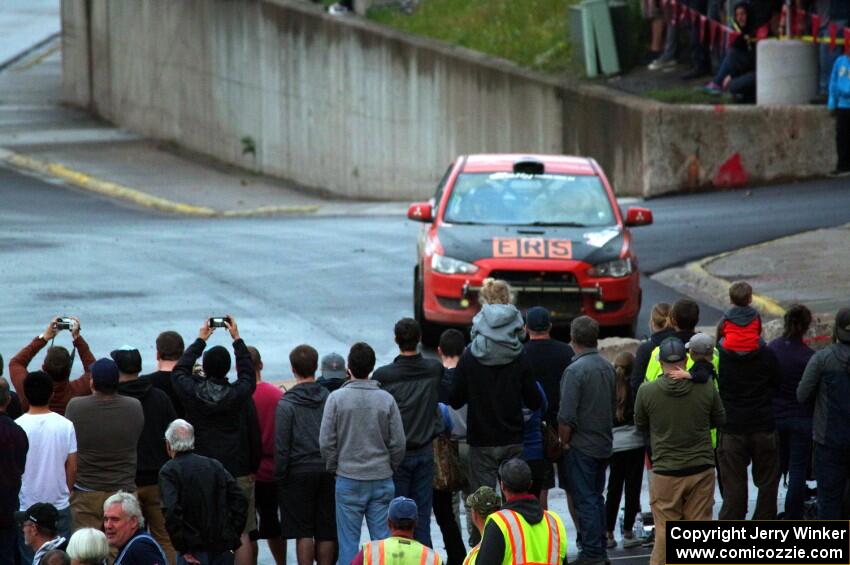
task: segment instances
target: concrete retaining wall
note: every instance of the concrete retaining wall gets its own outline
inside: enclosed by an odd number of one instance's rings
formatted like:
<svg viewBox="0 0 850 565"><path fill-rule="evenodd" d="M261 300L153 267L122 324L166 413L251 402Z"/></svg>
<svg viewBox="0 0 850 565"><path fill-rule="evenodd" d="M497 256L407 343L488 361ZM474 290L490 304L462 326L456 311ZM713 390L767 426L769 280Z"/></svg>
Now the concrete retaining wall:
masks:
<svg viewBox="0 0 850 565"><path fill-rule="evenodd" d="M481 54L387 29L360 18L328 16L317 6L296 0L159 0L91 1L91 16L86 20L85 0L63 0L63 56L65 96L70 103L90 107L111 121L150 136L166 139L234 164L341 195L362 198L416 199L428 196L448 163L458 154L470 152L532 152L581 154L597 158L620 195L653 195L682 189L734 184L744 178L752 182L808 177L829 171L834 150L827 111L819 108L692 107L663 105L592 85L572 85Z"/></svg>

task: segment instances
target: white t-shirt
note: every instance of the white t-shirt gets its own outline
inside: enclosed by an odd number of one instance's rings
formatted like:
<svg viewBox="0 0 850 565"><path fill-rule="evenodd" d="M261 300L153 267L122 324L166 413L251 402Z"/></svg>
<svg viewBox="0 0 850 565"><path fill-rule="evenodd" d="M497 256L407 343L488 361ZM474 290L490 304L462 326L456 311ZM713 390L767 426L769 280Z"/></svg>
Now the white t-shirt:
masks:
<svg viewBox="0 0 850 565"><path fill-rule="evenodd" d="M25 510L38 501L53 504L59 511L69 506L69 492L66 479L65 464L69 454L77 453L77 444L74 426L68 419L56 413L34 415L24 414L15 421L26 433L29 444L19 501L21 510Z"/></svg>

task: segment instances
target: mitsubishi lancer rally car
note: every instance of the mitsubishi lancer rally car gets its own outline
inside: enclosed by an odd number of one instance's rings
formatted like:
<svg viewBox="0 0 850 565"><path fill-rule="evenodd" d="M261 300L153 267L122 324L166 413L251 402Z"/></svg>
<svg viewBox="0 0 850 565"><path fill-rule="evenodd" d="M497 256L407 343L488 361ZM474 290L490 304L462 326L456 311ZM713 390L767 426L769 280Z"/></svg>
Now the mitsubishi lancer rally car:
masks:
<svg viewBox="0 0 850 565"><path fill-rule="evenodd" d="M515 294L517 307L523 312L534 305L548 308L554 326L567 326L573 318L585 314L595 318L609 335L633 336L641 302L638 266L628 227L652 224L652 211L637 207L628 208L624 218L605 173L593 159L566 156L497 154L461 156L449 167L430 201L411 204L407 218L424 224L418 242L418 256L413 285L415 317L422 326L424 342L434 344L444 326L469 326L479 309L477 295L485 277L507 280Z"/></svg>

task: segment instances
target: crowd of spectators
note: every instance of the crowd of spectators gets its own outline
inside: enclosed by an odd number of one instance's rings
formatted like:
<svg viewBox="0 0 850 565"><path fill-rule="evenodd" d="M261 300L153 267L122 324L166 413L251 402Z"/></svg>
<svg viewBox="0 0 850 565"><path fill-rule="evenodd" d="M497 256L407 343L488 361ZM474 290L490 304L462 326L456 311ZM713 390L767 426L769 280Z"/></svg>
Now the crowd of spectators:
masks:
<svg viewBox="0 0 850 565"><path fill-rule="evenodd" d="M816 515L827 520L844 517L850 406L850 307L837 312L833 345L816 353L803 341L813 318L806 306L795 305L785 313L783 335L766 344L749 285L737 282L730 289L730 305L717 328L718 340L697 331L699 307L689 299L652 307L651 336L633 354L622 352L611 363L597 350L599 324L587 315L572 320L569 345L552 338L549 311L538 306L520 314L507 282L489 279L483 284L468 344L458 329L443 332L435 359L421 355L419 324L403 317L393 328L399 356L377 369L374 349L364 342L353 344L346 359L333 352L322 358L310 344L297 345L288 356L295 384L288 390L263 380L262 354L244 343L232 316L222 322L233 347L207 346L217 326L206 320L188 348L177 332L165 331L157 338L157 372L143 376L140 350L127 344L95 360L75 318L68 323L75 352L50 345L39 370L27 367L62 327L56 318L8 363L16 392L0 377L0 564L256 564L258 539L265 540L277 565L286 562L286 540L294 539L298 564L374 563L391 554L406 563L437 565L443 561L430 539L432 512L441 528L449 565L501 563L508 556L554 565L565 561L567 542L563 519L549 510L547 492L557 484L566 491L582 565L606 563L621 518L623 546L653 545L652 564L664 563L666 521L679 519L712 520L716 482L724 498L718 519L748 518L748 466L758 493L754 519L801 519L806 512L811 455L818 486ZM655 540L642 538L631 526L642 516L640 502L645 466L648 472ZM467 509L468 555L455 508L462 491ZM789 475L784 513L776 505L781 475ZM85 374L69 379L75 355L83 360ZM364 519L372 542L360 546ZM624 516L617 516L624 495Z"/></svg>

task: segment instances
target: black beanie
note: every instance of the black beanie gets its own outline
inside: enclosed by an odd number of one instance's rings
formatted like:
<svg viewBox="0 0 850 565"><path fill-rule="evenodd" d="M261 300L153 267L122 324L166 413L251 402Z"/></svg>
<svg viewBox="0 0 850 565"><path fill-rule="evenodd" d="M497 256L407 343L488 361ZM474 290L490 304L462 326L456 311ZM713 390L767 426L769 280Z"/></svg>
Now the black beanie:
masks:
<svg viewBox="0 0 850 565"><path fill-rule="evenodd" d="M225 377L229 371L231 366L231 360L229 352L222 346L215 346L204 353L202 364L205 375L209 378L221 379Z"/></svg>

